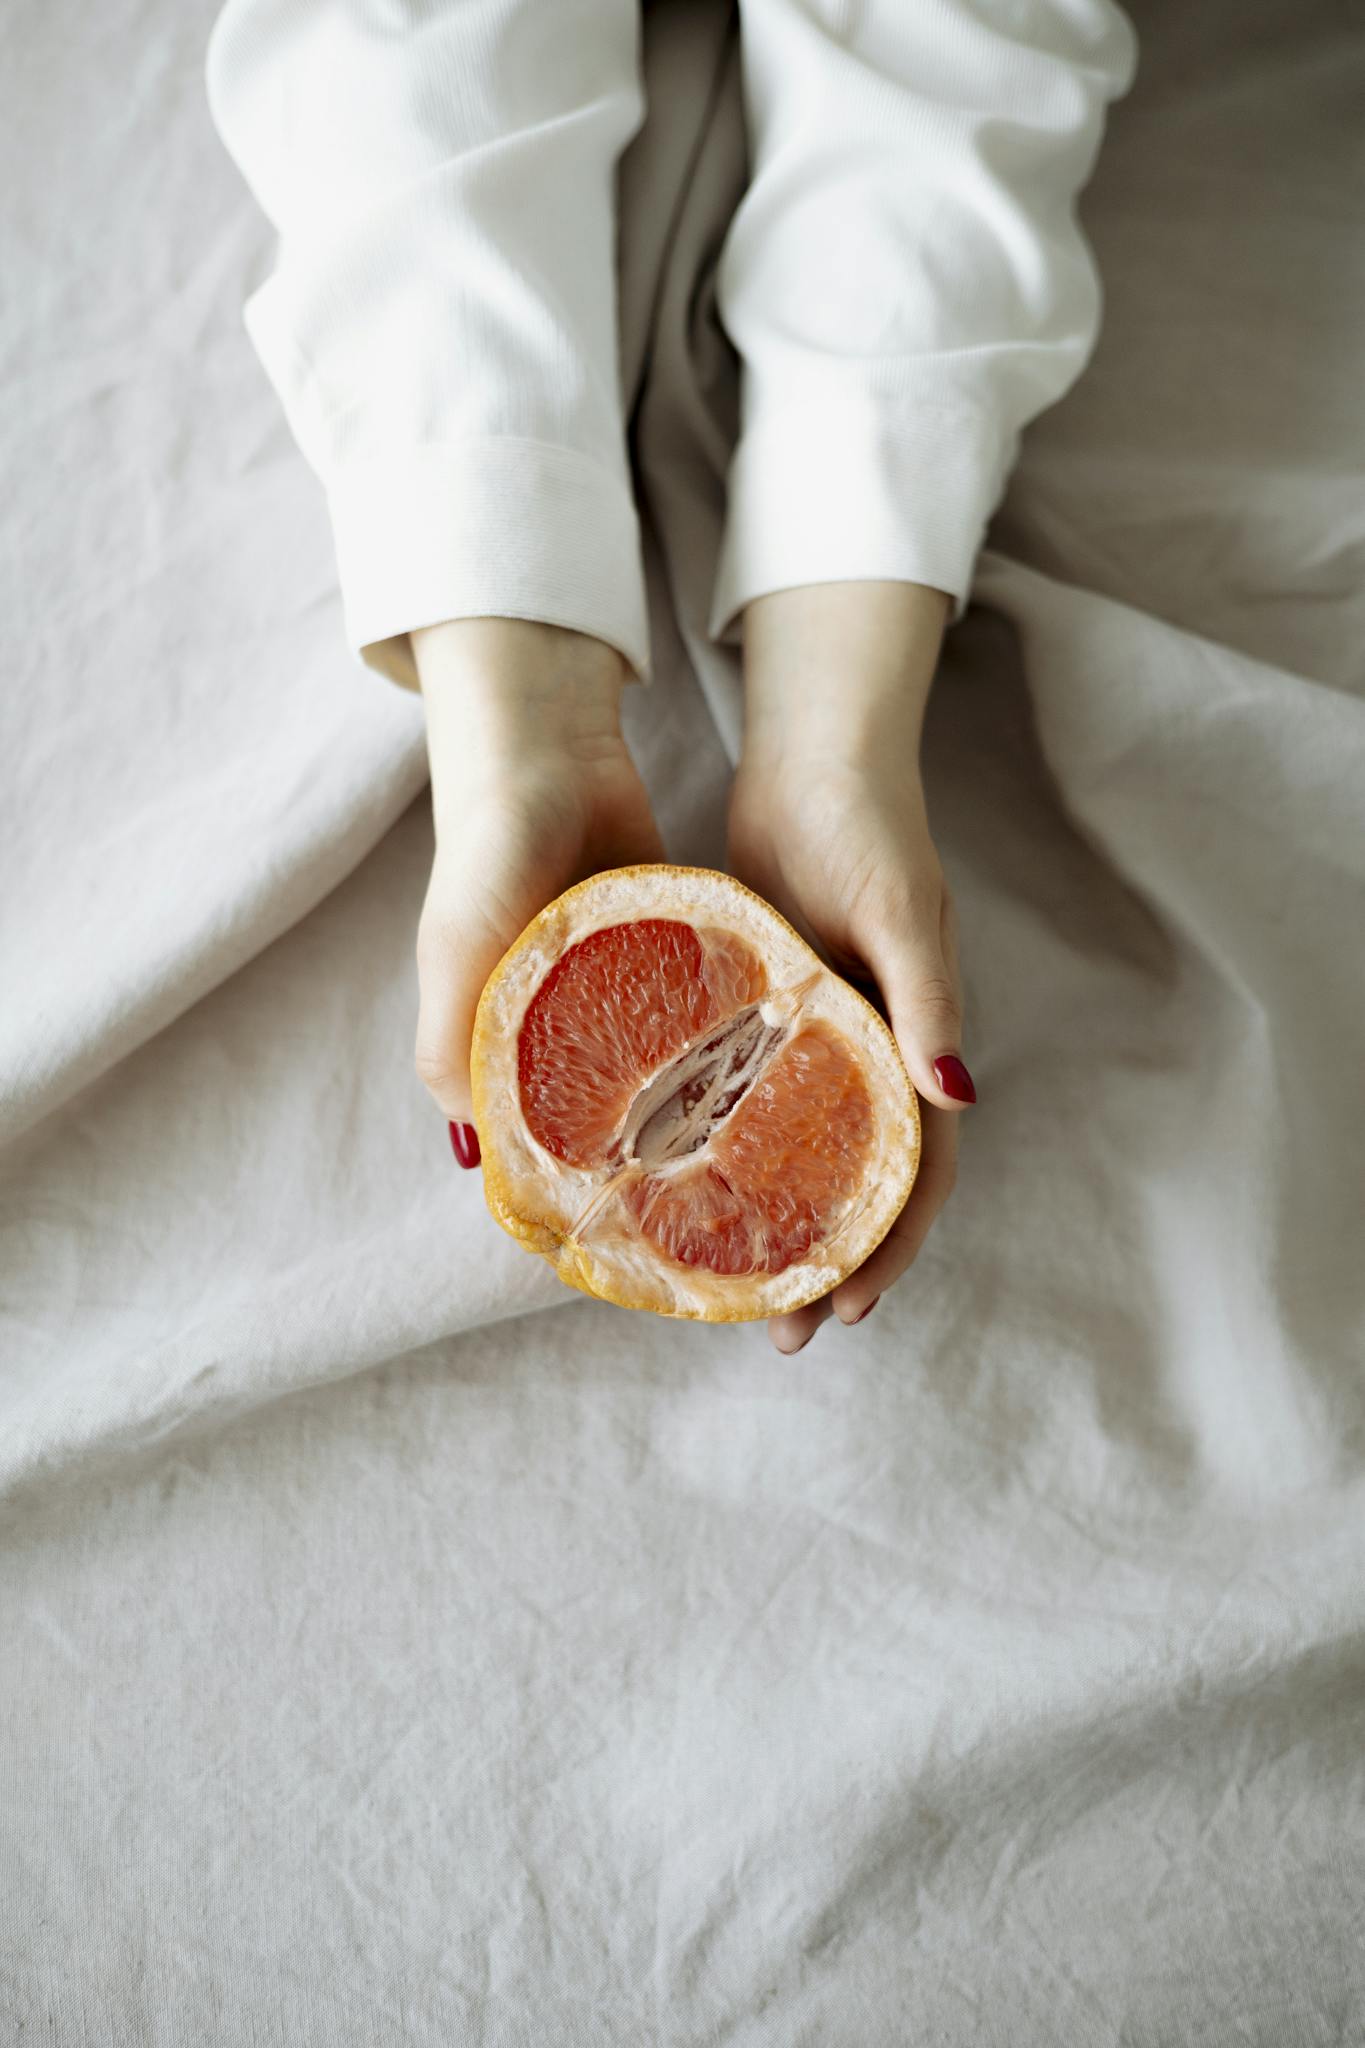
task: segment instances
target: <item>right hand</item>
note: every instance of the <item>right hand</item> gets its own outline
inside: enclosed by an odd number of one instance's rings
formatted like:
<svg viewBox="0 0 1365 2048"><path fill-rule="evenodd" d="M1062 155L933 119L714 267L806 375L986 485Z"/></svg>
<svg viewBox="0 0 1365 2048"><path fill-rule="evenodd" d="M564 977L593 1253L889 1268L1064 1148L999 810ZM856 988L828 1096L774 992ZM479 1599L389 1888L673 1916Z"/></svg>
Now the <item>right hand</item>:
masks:
<svg viewBox="0 0 1365 2048"><path fill-rule="evenodd" d="M416 1055L418 1074L450 1122L468 1125L472 1120L469 1062L475 1012L486 978L529 921L565 888L603 869L662 860L664 851L645 790L619 729L619 702L629 672L622 657L605 643L577 632L532 621L477 617L422 629L411 636L425 704L437 849L416 942L420 1000Z"/></svg>

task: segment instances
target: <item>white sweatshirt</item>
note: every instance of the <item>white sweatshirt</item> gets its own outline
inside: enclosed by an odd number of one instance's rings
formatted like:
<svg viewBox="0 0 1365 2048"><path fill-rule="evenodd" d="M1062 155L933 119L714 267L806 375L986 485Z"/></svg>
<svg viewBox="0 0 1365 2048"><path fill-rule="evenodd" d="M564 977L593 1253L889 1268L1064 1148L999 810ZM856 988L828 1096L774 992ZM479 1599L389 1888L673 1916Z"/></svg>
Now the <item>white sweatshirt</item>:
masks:
<svg viewBox="0 0 1365 2048"><path fill-rule="evenodd" d="M372 665L411 683L410 629L451 617L497 615L539 618L603 637L647 675L650 648L619 385L613 204L617 158L643 119L638 0L227 0L209 46L209 99L220 133L280 236L276 271L247 304L247 326L302 449L327 489L350 643ZM749 598L802 583L867 578L918 581L965 599L986 522L1004 487L1023 425L1070 387L1094 346L1098 283L1073 210L1098 148L1106 104L1130 82L1133 32L1112 0L740 0L742 64L752 177L720 253L716 305L742 362L741 419L709 625L727 638Z"/></svg>

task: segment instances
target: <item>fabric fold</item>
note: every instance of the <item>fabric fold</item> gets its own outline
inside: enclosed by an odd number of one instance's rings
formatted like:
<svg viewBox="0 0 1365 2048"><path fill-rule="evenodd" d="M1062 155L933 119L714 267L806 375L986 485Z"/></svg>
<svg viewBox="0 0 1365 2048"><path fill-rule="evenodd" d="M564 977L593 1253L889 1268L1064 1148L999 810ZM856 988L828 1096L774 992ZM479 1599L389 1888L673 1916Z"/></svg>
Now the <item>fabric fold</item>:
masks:
<svg viewBox="0 0 1365 2048"><path fill-rule="evenodd" d="M857 580L900 580L934 587L950 594L961 614L987 521L1000 495L1014 451L989 418L930 406L893 419L867 404L842 404L819 393L808 407L763 419L743 433L728 472L726 516L710 615L712 637L731 644L739 642L741 609L753 598L805 584Z"/></svg>
<svg viewBox="0 0 1365 2048"><path fill-rule="evenodd" d="M409 688L418 684L408 632L447 619L488 615L533 619L594 635L618 649L641 679L649 674L650 656L638 518L625 481L572 449L526 440L499 438L436 446L348 463L333 476L328 492L349 642L370 666Z"/></svg>

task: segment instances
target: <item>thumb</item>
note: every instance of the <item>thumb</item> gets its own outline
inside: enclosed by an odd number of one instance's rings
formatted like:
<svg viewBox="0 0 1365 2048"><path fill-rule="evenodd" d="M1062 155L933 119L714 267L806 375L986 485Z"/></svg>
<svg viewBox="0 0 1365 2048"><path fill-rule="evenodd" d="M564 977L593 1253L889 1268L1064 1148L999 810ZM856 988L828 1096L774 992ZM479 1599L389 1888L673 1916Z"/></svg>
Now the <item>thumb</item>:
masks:
<svg viewBox="0 0 1365 2048"><path fill-rule="evenodd" d="M416 949L420 997L415 1052L416 1073L449 1121L459 1124L471 1124L470 1053L475 1013L485 983L516 932L507 937L471 904L468 886L462 888L437 857L421 918Z"/></svg>
<svg viewBox="0 0 1365 2048"><path fill-rule="evenodd" d="M470 1051L478 1003L488 977L531 919L563 889L604 867L659 861L664 850L643 789L630 787L617 804L600 808L581 837L578 822L540 844L546 821L543 814L529 831L521 820L488 838L459 835L437 853L418 930L417 957L420 997L415 1059L418 1075L450 1122L471 1123Z"/></svg>
<svg viewBox="0 0 1365 2048"><path fill-rule="evenodd" d="M863 951L885 997L892 1028L915 1089L927 1101L945 1110L959 1110L976 1101L975 1085L962 1058L962 1009L954 914L946 888L917 896L908 911L863 935Z"/></svg>

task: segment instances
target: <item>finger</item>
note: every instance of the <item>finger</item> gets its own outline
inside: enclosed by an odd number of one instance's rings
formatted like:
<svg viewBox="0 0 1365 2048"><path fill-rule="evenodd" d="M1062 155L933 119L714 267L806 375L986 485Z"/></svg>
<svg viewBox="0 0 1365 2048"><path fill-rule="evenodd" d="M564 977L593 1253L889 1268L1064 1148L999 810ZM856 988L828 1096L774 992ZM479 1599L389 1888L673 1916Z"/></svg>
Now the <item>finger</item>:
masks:
<svg viewBox="0 0 1365 2048"><path fill-rule="evenodd" d="M945 885L941 894L940 923L940 942L942 954L949 976L958 992L960 1000L962 986L958 945L958 923L955 898Z"/></svg>
<svg viewBox="0 0 1365 2048"><path fill-rule="evenodd" d="M785 1356L791 1356L802 1349L834 1312L831 1298L826 1296L796 1310L768 1319L768 1333L776 1349Z"/></svg>
<svg viewBox="0 0 1365 2048"><path fill-rule="evenodd" d="M952 914L937 878L914 891L897 907L857 934L861 950L884 992L892 1028L912 1081L925 1102L955 1113L975 1101L975 1088L961 1055L962 1015Z"/></svg>
<svg viewBox="0 0 1365 2048"><path fill-rule="evenodd" d="M956 1183L959 1128L955 1117L924 1105L921 1162L909 1199L885 1239L858 1270L837 1288L831 1298L834 1312L846 1326L860 1321L911 1265Z"/></svg>

